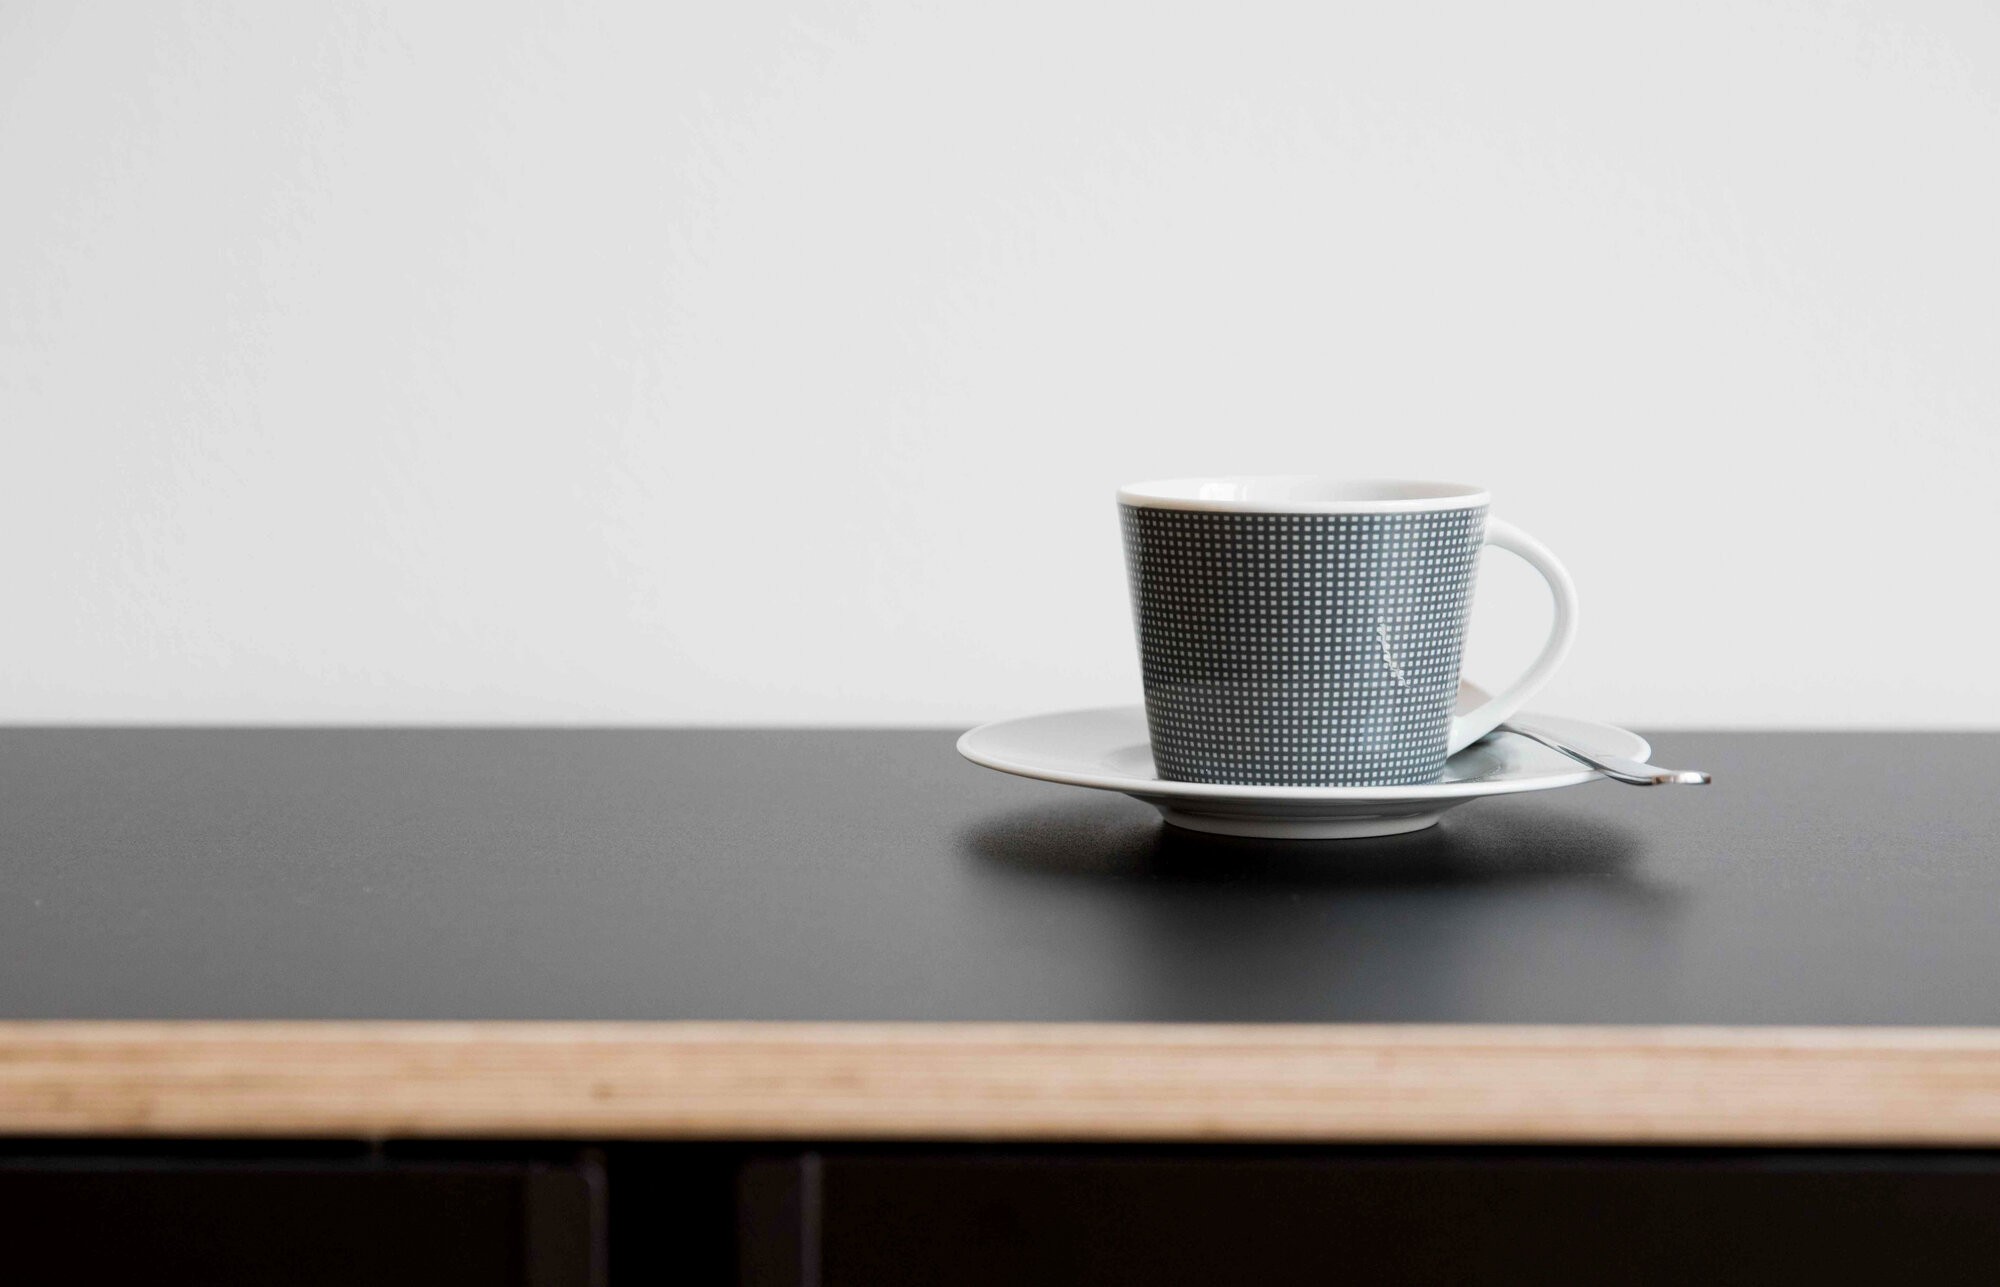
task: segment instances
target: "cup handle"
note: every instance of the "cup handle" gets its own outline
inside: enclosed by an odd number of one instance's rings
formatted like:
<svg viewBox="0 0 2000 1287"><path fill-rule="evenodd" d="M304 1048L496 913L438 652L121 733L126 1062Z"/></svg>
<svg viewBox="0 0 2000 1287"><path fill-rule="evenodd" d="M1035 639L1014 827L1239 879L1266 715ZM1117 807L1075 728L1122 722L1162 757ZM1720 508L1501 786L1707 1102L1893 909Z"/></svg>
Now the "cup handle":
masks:
<svg viewBox="0 0 2000 1287"><path fill-rule="evenodd" d="M1473 711L1453 718L1446 753L1453 754L1483 737L1517 711L1548 680L1568 652L1575 633L1577 605L1573 581L1564 567L1545 546L1512 524L1488 518L1484 543L1514 553L1535 568L1548 583L1553 597L1554 617L1547 641L1535 661L1515 682Z"/></svg>

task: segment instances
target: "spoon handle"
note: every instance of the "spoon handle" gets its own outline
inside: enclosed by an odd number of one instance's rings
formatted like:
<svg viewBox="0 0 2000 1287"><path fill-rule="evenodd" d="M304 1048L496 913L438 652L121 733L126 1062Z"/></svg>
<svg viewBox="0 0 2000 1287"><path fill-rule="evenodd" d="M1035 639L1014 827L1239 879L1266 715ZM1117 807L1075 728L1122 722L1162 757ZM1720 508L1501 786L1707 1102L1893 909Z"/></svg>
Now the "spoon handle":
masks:
<svg viewBox="0 0 2000 1287"><path fill-rule="evenodd" d="M1645 786L1677 784L1684 785L1705 785L1713 780L1709 773L1697 771L1673 770L1617 756L1587 753L1544 731L1512 722L1500 724L1496 731L1512 733L1550 748L1594 769L1614 780L1627 784Z"/></svg>

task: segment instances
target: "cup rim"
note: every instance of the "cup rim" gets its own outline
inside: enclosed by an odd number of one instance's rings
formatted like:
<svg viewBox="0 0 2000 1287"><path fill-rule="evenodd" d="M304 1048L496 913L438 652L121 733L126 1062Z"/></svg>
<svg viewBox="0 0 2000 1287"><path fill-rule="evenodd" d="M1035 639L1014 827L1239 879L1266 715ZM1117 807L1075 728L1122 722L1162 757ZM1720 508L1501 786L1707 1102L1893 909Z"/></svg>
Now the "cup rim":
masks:
<svg viewBox="0 0 2000 1287"><path fill-rule="evenodd" d="M1396 478L1342 478L1334 475L1242 475L1172 478L1131 484L1118 489L1118 503L1131 507L1216 512L1308 514L1428 512L1476 508L1491 503L1487 489L1467 484Z"/></svg>

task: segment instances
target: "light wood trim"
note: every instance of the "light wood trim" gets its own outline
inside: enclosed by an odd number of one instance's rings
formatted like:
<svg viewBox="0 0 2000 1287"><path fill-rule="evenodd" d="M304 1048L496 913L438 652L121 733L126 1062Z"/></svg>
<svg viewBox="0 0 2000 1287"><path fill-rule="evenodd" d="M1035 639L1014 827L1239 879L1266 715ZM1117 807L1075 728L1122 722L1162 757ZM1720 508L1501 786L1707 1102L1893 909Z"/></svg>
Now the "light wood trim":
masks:
<svg viewBox="0 0 2000 1287"><path fill-rule="evenodd" d="M990 1139L994 1140L1397 1141L1939 1145L2000 1145L2000 1030L1431 1026L1192 1026L1021 1024L120 1022L0 1022L0 1134L76 1135Z"/></svg>

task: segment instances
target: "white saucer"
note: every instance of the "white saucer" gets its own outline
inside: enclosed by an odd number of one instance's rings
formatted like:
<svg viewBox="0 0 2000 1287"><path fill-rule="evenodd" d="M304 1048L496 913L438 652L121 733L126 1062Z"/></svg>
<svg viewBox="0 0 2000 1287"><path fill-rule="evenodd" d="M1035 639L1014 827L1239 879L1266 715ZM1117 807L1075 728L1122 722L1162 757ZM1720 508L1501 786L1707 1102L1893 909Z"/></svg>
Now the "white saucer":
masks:
<svg viewBox="0 0 2000 1287"><path fill-rule="evenodd" d="M1599 774L1558 753L1512 734L1498 734L1451 757L1439 782L1420 785L1373 787L1244 786L1167 781L1158 777L1151 758L1144 709L1136 705L1064 712L992 722L965 733L957 743L958 752L976 764L1030 778L1128 794L1157 808L1169 824L1196 831L1267 838L1318 839L1382 836L1419 830L1435 824L1446 810L1481 797L1566 787L1594 780ZM1645 739L1608 724L1534 713L1532 723L1587 751L1645 761L1651 752Z"/></svg>

